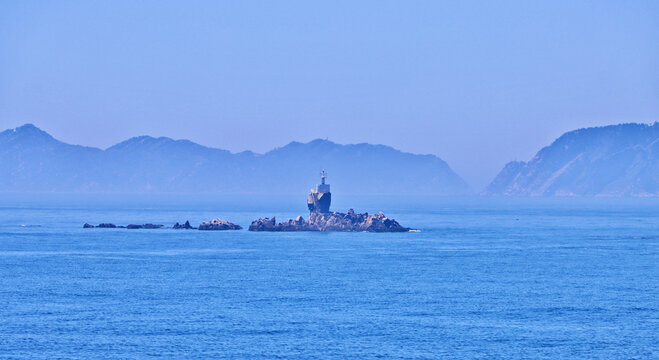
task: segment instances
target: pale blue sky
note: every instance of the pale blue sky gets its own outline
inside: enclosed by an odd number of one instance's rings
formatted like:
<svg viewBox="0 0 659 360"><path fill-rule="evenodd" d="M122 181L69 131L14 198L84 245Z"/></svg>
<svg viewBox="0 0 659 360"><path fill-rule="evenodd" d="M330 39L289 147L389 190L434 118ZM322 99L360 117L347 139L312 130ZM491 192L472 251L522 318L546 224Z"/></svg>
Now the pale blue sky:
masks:
<svg viewBox="0 0 659 360"><path fill-rule="evenodd" d="M451 1L362 1L300 2L132 1L7 1L0 3L0 124L3 129L31 122L66 142L103 147L140 134L190 139L202 144L237 151L248 149L261 152L289 142L325 138L341 143L369 142L387 144L408 152L437 154L477 189L485 185L509 159L528 160L538 149L566 131L581 127L627 122L651 122L659 120L659 1Z"/></svg>

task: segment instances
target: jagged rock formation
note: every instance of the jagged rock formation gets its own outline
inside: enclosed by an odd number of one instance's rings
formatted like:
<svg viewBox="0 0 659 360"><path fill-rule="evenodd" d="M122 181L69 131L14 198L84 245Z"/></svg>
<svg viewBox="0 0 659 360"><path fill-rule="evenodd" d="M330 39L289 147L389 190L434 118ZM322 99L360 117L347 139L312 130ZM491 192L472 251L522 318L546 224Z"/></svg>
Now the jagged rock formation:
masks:
<svg viewBox="0 0 659 360"><path fill-rule="evenodd" d="M231 223L233 222L218 218L208 222L204 222L199 225L198 229L201 230L239 230L243 228L239 225Z"/></svg>
<svg viewBox="0 0 659 360"><path fill-rule="evenodd" d="M197 229L193 227L192 227L189 221L187 221L182 225L177 222L173 225L173 229Z"/></svg>
<svg viewBox="0 0 659 360"><path fill-rule="evenodd" d="M86 223L83 226L83 228L114 228L137 229L156 229L163 228L165 225L153 224L149 223L145 224L130 224L126 226L118 226L112 223L102 223L96 226Z"/></svg>
<svg viewBox="0 0 659 360"><path fill-rule="evenodd" d="M83 226L83 228L126 228L121 226L116 226L115 224L109 223L100 223L100 224L95 226L87 223L86 222Z"/></svg>
<svg viewBox="0 0 659 360"><path fill-rule="evenodd" d="M308 222L299 215L295 220L289 220L286 222L276 223L275 218L264 218L253 221L249 228L250 231L333 231L356 232L405 232L411 229L403 227L393 219L388 218L381 212L374 215L369 215L368 213L358 214L351 209L347 213L333 212L324 213L318 212L311 212Z"/></svg>
<svg viewBox="0 0 659 360"><path fill-rule="evenodd" d="M154 229L163 228L164 226L165 225L153 224L149 223L147 224L130 224L125 227L128 229Z"/></svg>
<svg viewBox="0 0 659 360"><path fill-rule="evenodd" d="M240 225L234 224L229 221L221 219L215 219L208 222L204 222L197 228L200 230L239 230L243 228ZM145 224L130 224L126 226L118 226L112 223L102 223L96 226L86 223L83 226L83 228L114 228L137 229L159 229L164 227L164 225L154 224L149 223ZM176 222L172 228L175 229L198 229L190 225L189 221L187 221L182 225Z"/></svg>
<svg viewBox="0 0 659 360"><path fill-rule="evenodd" d="M512 162L507 164L487 188L484 194L495 195L541 196L659 196L659 121L653 125L635 124L627 124L581 129L566 133L560 137L549 146L544 148L529 162Z"/></svg>

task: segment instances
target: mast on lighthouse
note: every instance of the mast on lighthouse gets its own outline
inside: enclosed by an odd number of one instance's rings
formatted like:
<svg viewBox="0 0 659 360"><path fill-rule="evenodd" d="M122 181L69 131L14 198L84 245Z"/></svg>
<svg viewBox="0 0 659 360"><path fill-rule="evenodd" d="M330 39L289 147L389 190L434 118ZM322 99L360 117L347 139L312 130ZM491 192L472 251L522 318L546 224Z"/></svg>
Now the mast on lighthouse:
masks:
<svg viewBox="0 0 659 360"><path fill-rule="evenodd" d="M330 188L329 184L326 184L327 173L323 170L322 170L320 174L321 180L321 185L320 183L317 187L317 192L322 193L328 193L330 192Z"/></svg>

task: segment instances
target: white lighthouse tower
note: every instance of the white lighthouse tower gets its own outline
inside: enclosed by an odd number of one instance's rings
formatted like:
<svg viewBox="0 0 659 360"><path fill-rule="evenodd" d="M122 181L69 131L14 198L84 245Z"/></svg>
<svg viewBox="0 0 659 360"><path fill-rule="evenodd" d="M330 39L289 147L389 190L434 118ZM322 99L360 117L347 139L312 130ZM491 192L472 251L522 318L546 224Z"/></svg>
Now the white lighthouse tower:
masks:
<svg viewBox="0 0 659 360"><path fill-rule="evenodd" d="M330 185L326 183L327 173L323 170L320 174L321 180L321 184L317 184L316 189L311 189L310 193L307 200L308 206L310 212L320 212L325 213L329 212L331 202L331 198Z"/></svg>

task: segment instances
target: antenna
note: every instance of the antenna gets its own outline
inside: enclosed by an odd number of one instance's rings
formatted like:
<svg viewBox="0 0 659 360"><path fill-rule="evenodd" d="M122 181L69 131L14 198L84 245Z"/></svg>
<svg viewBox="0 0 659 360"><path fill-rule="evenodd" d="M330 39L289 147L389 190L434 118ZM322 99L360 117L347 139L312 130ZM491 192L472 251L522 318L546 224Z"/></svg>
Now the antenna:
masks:
<svg viewBox="0 0 659 360"><path fill-rule="evenodd" d="M320 174L321 179L321 183L324 184L325 184L325 180L327 176L327 174L323 169Z"/></svg>

